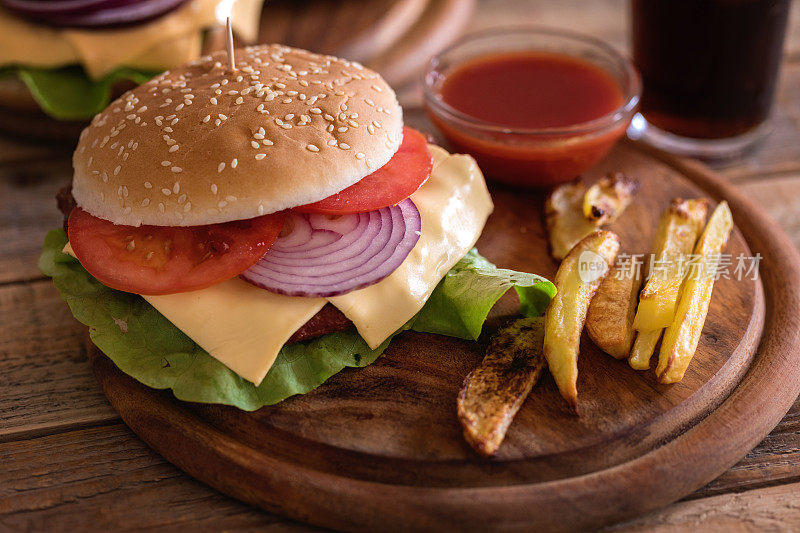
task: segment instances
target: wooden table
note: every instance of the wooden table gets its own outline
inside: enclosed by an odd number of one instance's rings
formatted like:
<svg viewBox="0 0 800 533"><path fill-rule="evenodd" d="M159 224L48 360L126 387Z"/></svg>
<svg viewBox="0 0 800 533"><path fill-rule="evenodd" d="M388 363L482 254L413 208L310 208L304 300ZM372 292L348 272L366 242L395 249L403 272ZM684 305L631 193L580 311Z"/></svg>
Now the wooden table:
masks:
<svg viewBox="0 0 800 533"><path fill-rule="evenodd" d="M83 329L71 316L50 282L40 275L35 263L45 231L61 224L52 196L71 174L69 153L45 147L0 142L0 530L48 530L130 528L191 528L238 530L259 528L298 532L312 528L250 508L210 489L177 470L140 442L110 407L97 386L81 344ZM800 524L800 401L796 402L784 419L760 445L718 479L664 510L609 528L616 531L706 528L744 530L782 530ZM800 6L794 6L773 131L756 151L739 159L714 164L716 168L754 199L763 204L800 247ZM594 35L626 48L626 0L482 0L472 23L473 29L522 22L565 27ZM407 120L415 125L425 121L420 109L407 108ZM413 91L406 101L413 103Z"/></svg>

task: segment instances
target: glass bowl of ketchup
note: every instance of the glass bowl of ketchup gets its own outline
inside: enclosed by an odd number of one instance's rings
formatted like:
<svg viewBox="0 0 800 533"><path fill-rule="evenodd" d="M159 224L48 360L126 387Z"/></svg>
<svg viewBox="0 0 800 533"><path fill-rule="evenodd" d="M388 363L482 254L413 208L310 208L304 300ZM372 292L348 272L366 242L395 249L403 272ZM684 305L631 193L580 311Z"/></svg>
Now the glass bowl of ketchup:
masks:
<svg viewBox="0 0 800 533"><path fill-rule="evenodd" d="M472 154L487 177L513 185L531 187L545 187L571 180L596 164L625 132L639 101L641 86L639 75L630 60L601 41L565 31L535 27L496 28L467 36L430 60L424 76L425 102L429 117L456 151Z"/></svg>

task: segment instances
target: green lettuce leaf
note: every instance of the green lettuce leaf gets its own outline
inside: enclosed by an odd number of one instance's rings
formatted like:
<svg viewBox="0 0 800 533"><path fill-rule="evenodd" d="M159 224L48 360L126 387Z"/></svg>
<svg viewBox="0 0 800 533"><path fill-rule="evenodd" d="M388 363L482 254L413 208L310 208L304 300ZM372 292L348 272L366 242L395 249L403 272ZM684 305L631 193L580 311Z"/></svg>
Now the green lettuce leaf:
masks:
<svg viewBox="0 0 800 533"><path fill-rule="evenodd" d="M263 382L257 386L241 378L207 353L139 296L110 289L97 281L74 258L60 252L68 240L64 230L52 230L46 237L39 263L40 270L51 278L77 320L89 327L91 339L122 371L148 386L158 389L171 389L179 400L232 405L247 411L280 402L292 395L305 393L317 387L345 367L363 367L375 361L390 343L391 337L373 351L355 331L332 333L311 341L284 347ZM420 313L395 334L407 329L437 333L471 339L477 338L489 310L496 300L512 286L516 287L524 309L529 313L543 310L555 290L551 283L538 276L496 268L473 250L457 264L435 290L432 297Z"/></svg>
<svg viewBox="0 0 800 533"><path fill-rule="evenodd" d="M109 105L113 85L121 80L130 80L138 85L147 81L157 73L145 72L125 67L116 69L100 80L91 80L80 66L69 66L55 69L44 69L25 67L17 67L17 74L27 86L43 111L54 118L61 120L74 120L89 119Z"/></svg>
<svg viewBox="0 0 800 533"><path fill-rule="evenodd" d="M521 312L526 316L538 316L543 314L549 302L555 294L555 286L549 281L537 275L505 269L499 269L473 249L453 267L434 290L426 304L418 314L413 325L414 330L468 339L477 340L489 312L496 302L512 287L516 289L521 305Z"/></svg>

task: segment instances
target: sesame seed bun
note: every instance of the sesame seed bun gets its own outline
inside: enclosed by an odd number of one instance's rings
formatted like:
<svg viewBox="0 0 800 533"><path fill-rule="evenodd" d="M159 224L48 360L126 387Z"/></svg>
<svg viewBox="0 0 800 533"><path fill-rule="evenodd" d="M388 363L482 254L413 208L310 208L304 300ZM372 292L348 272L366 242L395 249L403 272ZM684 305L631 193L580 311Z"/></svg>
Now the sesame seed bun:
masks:
<svg viewBox="0 0 800 533"><path fill-rule="evenodd" d="M321 200L352 185L388 162L402 141L402 111L392 90L378 74L353 62L278 45L242 48L235 51L237 71L230 71L223 51L163 74L122 96L96 117L82 134L73 159L74 172L73 193L78 206L95 216L124 225L192 226L246 219Z"/></svg>

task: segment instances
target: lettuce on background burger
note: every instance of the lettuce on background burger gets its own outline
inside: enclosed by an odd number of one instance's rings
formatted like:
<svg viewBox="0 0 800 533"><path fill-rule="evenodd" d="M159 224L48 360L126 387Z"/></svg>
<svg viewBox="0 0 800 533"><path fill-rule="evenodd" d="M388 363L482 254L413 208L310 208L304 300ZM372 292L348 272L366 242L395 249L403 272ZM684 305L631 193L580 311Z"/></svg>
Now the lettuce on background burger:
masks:
<svg viewBox="0 0 800 533"><path fill-rule="evenodd" d="M277 45L237 50L236 71L228 68L225 54L216 54L162 74L113 102L82 134L73 159L74 174L67 232L55 229L47 237L39 266L53 281L77 319L89 326L92 342L122 370L150 387L170 389L182 400L229 404L249 411L313 389L342 368L370 364L385 350L394 336L408 329L476 340L491 307L510 287L515 287L525 314L542 314L555 289L540 276L496 268L473 249L493 206L483 178L473 159L428 144L421 134L403 125L402 111L392 90L378 74L352 62Z"/></svg>
<svg viewBox="0 0 800 533"><path fill-rule="evenodd" d="M75 139L85 123L108 104L112 96L146 81L156 74L195 59L212 44L208 33L230 14L235 31L246 41L255 41L262 0L70 0L0 0L0 130L34 137Z"/></svg>

